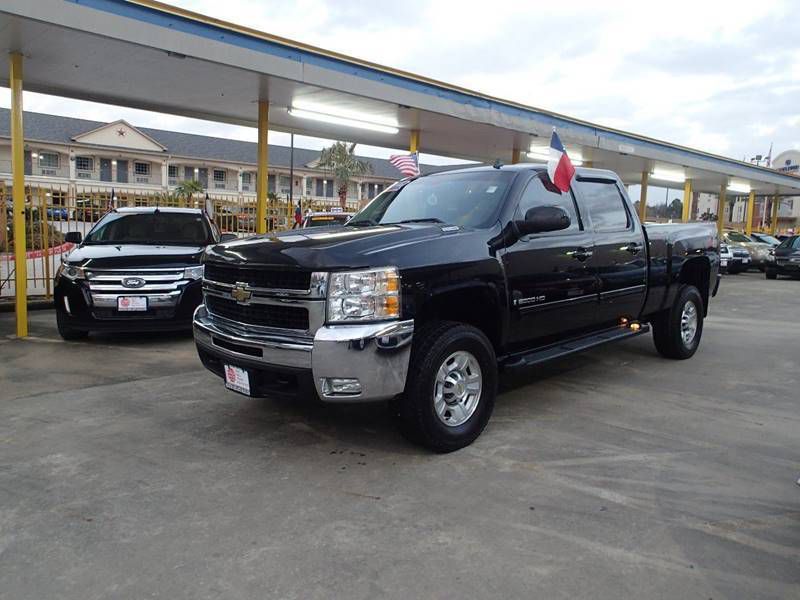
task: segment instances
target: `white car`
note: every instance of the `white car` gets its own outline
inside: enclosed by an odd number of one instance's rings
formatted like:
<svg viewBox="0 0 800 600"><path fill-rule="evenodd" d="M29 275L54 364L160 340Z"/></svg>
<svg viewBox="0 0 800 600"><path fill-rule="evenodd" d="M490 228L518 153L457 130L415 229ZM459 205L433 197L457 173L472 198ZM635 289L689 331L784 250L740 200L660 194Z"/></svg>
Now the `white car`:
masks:
<svg viewBox="0 0 800 600"><path fill-rule="evenodd" d="M730 274L737 274L746 270L750 266L751 260L751 256L747 250L738 246L731 246L724 243L720 245L720 272Z"/></svg>

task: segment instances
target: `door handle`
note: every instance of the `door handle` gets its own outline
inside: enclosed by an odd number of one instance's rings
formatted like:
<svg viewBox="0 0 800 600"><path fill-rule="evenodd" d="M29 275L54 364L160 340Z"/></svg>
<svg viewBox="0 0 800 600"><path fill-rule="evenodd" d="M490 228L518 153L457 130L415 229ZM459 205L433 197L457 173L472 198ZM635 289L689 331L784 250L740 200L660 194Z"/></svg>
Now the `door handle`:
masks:
<svg viewBox="0 0 800 600"><path fill-rule="evenodd" d="M577 249L566 252L566 255L581 261L585 261L593 255L593 251L585 248L577 248Z"/></svg>
<svg viewBox="0 0 800 600"><path fill-rule="evenodd" d="M635 243L631 243L628 245L623 247L622 249L630 253L635 255L639 253L642 249L642 245L640 244Z"/></svg>

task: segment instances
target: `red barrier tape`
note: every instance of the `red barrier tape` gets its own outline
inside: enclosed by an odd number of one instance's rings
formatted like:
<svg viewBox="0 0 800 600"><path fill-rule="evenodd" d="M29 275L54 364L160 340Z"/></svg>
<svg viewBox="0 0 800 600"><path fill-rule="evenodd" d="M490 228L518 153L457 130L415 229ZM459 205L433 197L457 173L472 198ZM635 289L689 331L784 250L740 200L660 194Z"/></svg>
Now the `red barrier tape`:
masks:
<svg viewBox="0 0 800 600"><path fill-rule="evenodd" d="M73 248L74 244L66 242L65 243L47 250L48 255L62 254ZM26 252L26 259L33 259L45 257L45 250L35 250ZM14 253L1 253L0 257L12 261L14 260Z"/></svg>

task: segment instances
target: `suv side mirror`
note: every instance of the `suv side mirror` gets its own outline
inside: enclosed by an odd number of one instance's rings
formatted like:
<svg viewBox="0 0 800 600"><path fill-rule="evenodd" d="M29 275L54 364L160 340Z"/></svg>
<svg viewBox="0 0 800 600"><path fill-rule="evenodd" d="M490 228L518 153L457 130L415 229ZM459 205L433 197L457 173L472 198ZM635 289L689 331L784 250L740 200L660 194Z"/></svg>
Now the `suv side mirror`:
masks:
<svg viewBox="0 0 800 600"><path fill-rule="evenodd" d="M237 235L233 233L222 233L220 236L220 243L223 243L231 241L238 239Z"/></svg>
<svg viewBox="0 0 800 600"><path fill-rule="evenodd" d="M540 233L563 230L569 228L571 223L569 215L561 208L553 206L541 206L529 209L525 215L525 219L514 222L520 237L536 233Z"/></svg>
<svg viewBox="0 0 800 600"><path fill-rule="evenodd" d="M67 232L64 237L65 241L69 243L78 244L82 243L82 233L74 231L72 232Z"/></svg>

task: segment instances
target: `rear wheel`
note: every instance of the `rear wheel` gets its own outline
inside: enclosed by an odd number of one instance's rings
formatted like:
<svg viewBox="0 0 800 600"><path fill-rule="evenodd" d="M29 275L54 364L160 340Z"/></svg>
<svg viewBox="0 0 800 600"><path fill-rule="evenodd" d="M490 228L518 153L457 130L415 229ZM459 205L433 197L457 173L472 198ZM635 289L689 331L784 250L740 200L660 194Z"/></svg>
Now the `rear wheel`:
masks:
<svg viewBox="0 0 800 600"><path fill-rule="evenodd" d="M765 273L766 280L767 279L772 280L776 280L778 276L777 272L773 269L766 268Z"/></svg>
<svg viewBox="0 0 800 600"><path fill-rule="evenodd" d="M413 348L406 391L400 402L399 411L401 430L406 437L437 452L451 452L471 444L483 431L493 411L497 382L497 365L493 347L484 334L475 327L458 323L440 321L425 325L415 333L416 342Z"/></svg>
<svg viewBox="0 0 800 600"><path fill-rule="evenodd" d="M681 360L690 358L696 352L702 335L704 315L704 311L702 298L696 287L689 285L685 285L680 290L672 308L662 313L652 322L654 343L658 352L664 357Z"/></svg>
<svg viewBox="0 0 800 600"><path fill-rule="evenodd" d="M57 327L59 335L66 341L74 341L84 339L88 337L88 331L79 329L72 328L65 324L61 311L56 310Z"/></svg>

